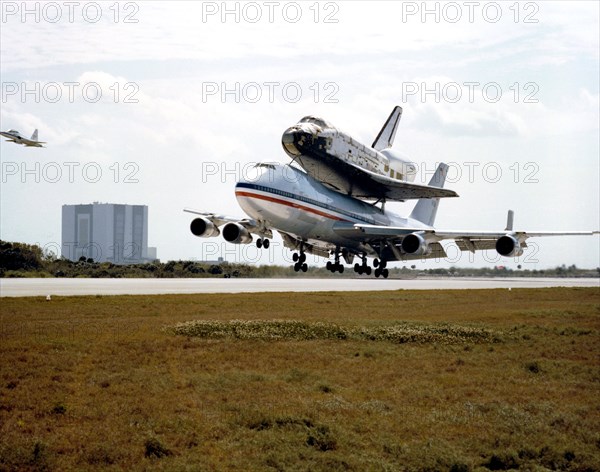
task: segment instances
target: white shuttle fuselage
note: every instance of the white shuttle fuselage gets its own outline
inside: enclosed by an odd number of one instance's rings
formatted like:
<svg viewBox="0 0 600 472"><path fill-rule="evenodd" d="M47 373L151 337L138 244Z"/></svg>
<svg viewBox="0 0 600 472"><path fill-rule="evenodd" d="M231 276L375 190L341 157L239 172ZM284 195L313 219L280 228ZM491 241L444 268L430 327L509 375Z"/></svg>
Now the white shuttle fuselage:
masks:
<svg viewBox="0 0 600 472"><path fill-rule="evenodd" d="M403 108L396 106L371 146L366 146L323 119L313 116L306 116L295 125L285 130L282 137L282 146L290 158L301 166L311 177L337 192L359 198L374 201L396 200L401 201L411 199L453 197L457 196L454 191L436 186L414 184L418 165L399 152L391 149Z"/></svg>
<svg viewBox="0 0 600 472"><path fill-rule="evenodd" d="M400 153L389 149L385 149L381 151L366 146L322 119L310 115L301 119L299 123L287 129L282 137L282 143L286 153L296 161L314 178L350 194L351 189L349 179L346 175L338 176L338 166L344 163L354 165L379 175L402 181L413 182L415 178L417 168L416 164Z"/></svg>

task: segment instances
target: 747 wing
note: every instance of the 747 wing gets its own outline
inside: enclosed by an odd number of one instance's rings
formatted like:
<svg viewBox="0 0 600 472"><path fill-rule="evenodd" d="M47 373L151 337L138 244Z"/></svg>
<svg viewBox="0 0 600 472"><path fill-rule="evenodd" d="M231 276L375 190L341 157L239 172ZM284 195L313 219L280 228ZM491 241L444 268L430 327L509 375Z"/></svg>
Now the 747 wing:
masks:
<svg viewBox="0 0 600 472"><path fill-rule="evenodd" d="M527 247L526 240L531 237L552 236L577 236L598 234L599 231L513 231L513 211L509 210L508 214L507 225L504 231L476 231L440 230L433 228L405 227L397 227L357 224L340 226L335 230L340 234L353 239L360 239L370 246L378 245L381 250L388 250L392 252L396 259L433 258L445 257L446 253L440 242L446 240L454 240L461 251L471 251L495 249L500 255L508 257L517 257L523 254L523 249Z"/></svg>
<svg viewBox="0 0 600 472"><path fill-rule="evenodd" d="M247 218L241 219L218 214L214 213L185 208L184 211L199 216L191 222L190 227L192 233L198 237L211 237L218 236L222 231L224 239L229 242L236 243L247 243L252 241L252 234L257 234L262 240L260 244L267 248L269 245L267 238L272 238L272 231L263 224L253 219Z"/></svg>

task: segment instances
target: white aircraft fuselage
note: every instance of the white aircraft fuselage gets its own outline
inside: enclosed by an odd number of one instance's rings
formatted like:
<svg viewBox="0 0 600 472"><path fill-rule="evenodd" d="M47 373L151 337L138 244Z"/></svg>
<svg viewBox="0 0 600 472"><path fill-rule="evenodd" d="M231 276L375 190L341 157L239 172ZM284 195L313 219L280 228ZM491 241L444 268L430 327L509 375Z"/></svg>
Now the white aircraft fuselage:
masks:
<svg viewBox="0 0 600 472"><path fill-rule="evenodd" d="M400 152L390 149L378 150L360 143L347 134L320 118L307 115L297 124L287 129L282 136L282 145L287 154L301 165L309 175L331 187L347 194L370 195L385 197L385 193L377 194L382 188L366 178L360 170L366 170L378 175L405 182L413 182L416 175L417 165Z"/></svg>
<svg viewBox="0 0 600 472"><path fill-rule="evenodd" d="M26 147L45 147L41 145L46 143L37 140L38 134L37 128L30 139L21 136L20 132L12 129L7 131L0 131L0 135L6 138L8 142L13 142L17 144L20 144Z"/></svg>
<svg viewBox="0 0 600 472"><path fill-rule="evenodd" d="M520 257L527 246L526 240L530 237L548 236L591 235L599 231L517 231L513 229L513 211L509 210L505 229L492 231L482 230L469 231L435 229L434 223L441 198L458 196L454 191L443 188L448 169L446 164L440 162L428 185L414 184L416 165L391 149L402 111L401 107L395 107L371 146L365 146L318 117L308 116L285 131L282 137L282 145L288 155L304 169L273 163L260 163L255 166L256 174L242 179L236 184L235 194L239 204L249 218L240 219L203 211L185 209L198 216L190 223L191 234L203 238L222 236L226 241L236 244L251 244L255 235L257 248L268 249L274 231L280 232L286 247L293 250L294 270L307 272L306 251L328 259L334 255L334 262L328 261L325 267L332 272L344 272L341 256L350 265L356 256L363 262L354 264L355 273L368 275L372 272L366 258L373 258L374 276L388 277L387 261L409 260L447 257L442 241L453 240L460 251L496 250L503 257ZM385 201L402 201L414 198L417 202L409 216L405 217L385 209Z"/></svg>
<svg viewBox="0 0 600 472"><path fill-rule="evenodd" d="M348 238L333 230L345 224L349 226L360 224L430 229L431 227L420 222L394 213L352 197L332 190L305 173L293 167L279 164L264 163L256 165L257 175L239 181L235 188L236 197L243 211L257 221L264 221L267 226L306 242L308 245L328 251L332 251L339 247L347 248L358 253L364 253L374 257L378 256L370 246L354 239Z"/></svg>
<svg viewBox="0 0 600 472"><path fill-rule="evenodd" d="M341 190L349 193L352 188L347 175L343 177L338 175L338 167L345 163L354 165L380 175L408 182L414 182L417 169L416 164L399 152L391 149L379 150L366 146L324 120L313 116L306 116L297 124L287 129L284 133L282 139L283 148L290 157L298 161L308 174L320 181L324 181ZM355 186L361 185L360 181L353 184Z"/></svg>
<svg viewBox="0 0 600 472"><path fill-rule="evenodd" d="M391 148L402 113L402 107L395 106L372 145L365 145L321 118L310 115L303 118L296 124L286 129L282 136L282 144L283 148L292 161L297 163L312 177L335 191L355 197L372 201L380 201L389 200L402 201L410 199L456 197L456 192L433 185L423 185L414 183L418 166L406 156Z"/></svg>

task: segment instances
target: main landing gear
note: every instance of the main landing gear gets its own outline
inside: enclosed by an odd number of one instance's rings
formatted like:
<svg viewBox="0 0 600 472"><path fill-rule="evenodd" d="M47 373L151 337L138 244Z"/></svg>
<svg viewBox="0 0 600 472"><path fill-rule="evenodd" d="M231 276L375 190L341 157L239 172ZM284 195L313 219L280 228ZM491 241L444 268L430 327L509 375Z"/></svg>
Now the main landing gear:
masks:
<svg viewBox="0 0 600 472"><path fill-rule="evenodd" d="M333 264L331 261L327 261L326 265L326 269L333 273L337 272L341 273L340 274L344 272L344 267L340 262L340 253L336 250L335 257L335 261Z"/></svg>
<svg viewBox="0 0 600 472"><path fill-rule="evenodd" d="M383 260L375 259L373 263L374 267L376 268L374 272L375 277L380 278L378 277L383 276L384 278L388 278L389 274L389 272L387 268L386 269L387 261Z"/></svg>
<svg viewBox="0 0 600 472"><path fill-rule="evenodd" d="M373 265L375 268L374 273L375 277L380 278L378 277L388 278L389 274L387 267L386 269L387 262L384 260L374 259ZM366 256L362 256L362 264L356 263L354 266L354 271L360 275L364 274L371 275L372 271L371 267L367 263Z"/></svg>
<svg viewBox="0 0 600 472"><path fill-rule="evenodd" d="M263 249L268 249L270 245L270 243L269 239L265 238L258 238L256 241L256 246L258 249L265 248Z"/></svg>
<svg viewBox="0 0 600 472"><path fill-rule="evenodd" d="M373 265L375 269L374 272L375 277L380 278L378 277L389 278L389 272L386 266L388 261L375 259ZM362 262L354 264L354 271L360 275L364 274L371 275L373 269L368 265L366 255L361 255ZM341 274L344 270L344 266L340 262L340 252L335 252L335 262L327 261L326 268L333 273L338 272Z"/></svg>
<svg viewBox="0 0 600 472"><path fill-rule="evenodd" d="M356 263L354 266L354 271L360 275L364 274L369 275L371 275L372 270L370 266L367 265L366 255L365 257L363 254L362 259L362 264Z"/></svg>
<svg viewBox="0 0 600 472"><path fill-rule="evenodd" d="M294 271L299 272L299 271L306 272L307 272L308 266L306 262L306 256L301 247L300 253L293 253L293 260L295 263L293 267L294 267Z"/></svg>

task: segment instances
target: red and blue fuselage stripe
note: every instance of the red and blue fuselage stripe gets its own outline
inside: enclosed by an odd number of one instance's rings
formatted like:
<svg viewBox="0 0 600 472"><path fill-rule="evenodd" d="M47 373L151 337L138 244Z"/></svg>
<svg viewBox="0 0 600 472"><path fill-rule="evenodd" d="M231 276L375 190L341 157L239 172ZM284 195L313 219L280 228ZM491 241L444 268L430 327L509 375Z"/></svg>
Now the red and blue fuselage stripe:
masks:
<svg viewBox="0 0 600 472"><path fill-rule="evenodd" d="M286 191L262 185L253 184L241 182L236 185L236 196L254 198L298 209L337 221L356 223L378 224L377 220L332 205Z"/></svg>

